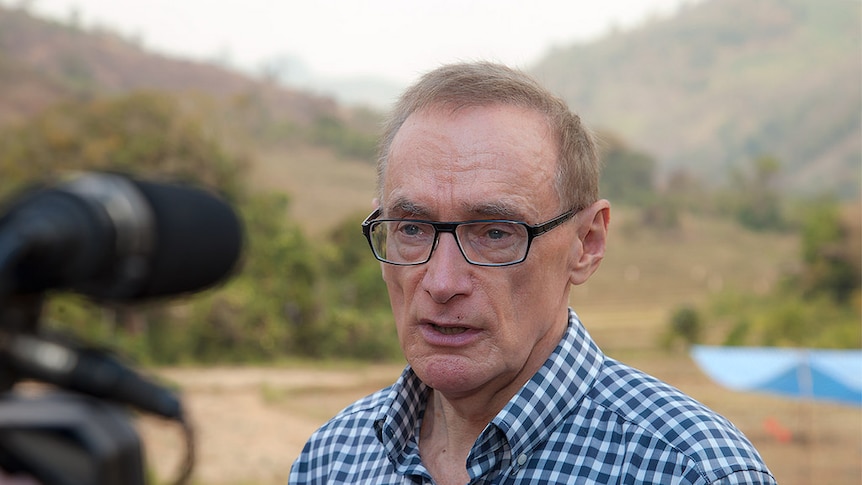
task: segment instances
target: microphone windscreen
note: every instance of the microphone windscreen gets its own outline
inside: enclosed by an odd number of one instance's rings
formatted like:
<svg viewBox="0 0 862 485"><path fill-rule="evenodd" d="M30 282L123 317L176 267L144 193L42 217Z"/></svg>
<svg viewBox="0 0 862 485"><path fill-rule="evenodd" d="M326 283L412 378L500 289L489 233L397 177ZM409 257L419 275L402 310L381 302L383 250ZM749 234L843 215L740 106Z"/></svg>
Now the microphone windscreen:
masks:
<svg viewBox="0 0 862 485"><path fill-rule="evenodd" d="M239 218L231 207L222 199L203 189L186 186L160 184L138 180L133 182L150 205L154 216L156 240L147 281L135 297L142 298L179 294L201 290L211 286L228 276L237 265L242 249L243 231Z"/></svg>

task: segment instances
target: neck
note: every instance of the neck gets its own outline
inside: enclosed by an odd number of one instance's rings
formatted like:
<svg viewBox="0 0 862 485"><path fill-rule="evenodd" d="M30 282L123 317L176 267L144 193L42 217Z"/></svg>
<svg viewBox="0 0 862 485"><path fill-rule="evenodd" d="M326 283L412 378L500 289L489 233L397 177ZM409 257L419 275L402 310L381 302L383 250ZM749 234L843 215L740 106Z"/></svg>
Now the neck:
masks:
<svg viewBox="0 0 862 485"><path fill-rule="evenodd" d="M494 408L478 405L469 399L449 399L439 392L433 390L429 395L421 430L421 440L443 439L456 447L461 444L469 450L482 431L499 411Z"/></svg>
<svg viewBox="0 0 862 485"><path fill-rule="evenodd" d="M494 417L486 412L464 414L462 407L455 406L438 391L430 391L420 432L419 445L422 462L437 483L443 485L469 483L466 467L467 458L477 438L487 424Z"/></svg>

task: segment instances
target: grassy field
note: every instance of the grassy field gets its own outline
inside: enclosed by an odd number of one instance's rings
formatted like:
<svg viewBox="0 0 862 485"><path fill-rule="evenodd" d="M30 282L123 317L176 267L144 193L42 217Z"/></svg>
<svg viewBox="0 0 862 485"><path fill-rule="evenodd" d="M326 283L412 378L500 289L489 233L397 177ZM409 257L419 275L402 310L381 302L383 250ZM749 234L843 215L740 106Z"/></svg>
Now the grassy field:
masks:
<svg viewBox="0 0 862 485"><path fill-rule="evenodd" d="M282 191L290 195L290 216L302 224L310 236L320 236L349 215L371 212L375 181L375 169L369 162L345 160L335 156L330 150L307 148L287 150L262 151L260 157L251 174L252 184L262 190ZM290 156L285 156L285 152L290 152Z"/></svg>
<svg viewBox="0 0 862 485"><path fill-rule="evenodd" d="M862 483L862 410L837 405L804 403L766 396L728 391L711 382L684 352L666 353L656 346L671 314L679 305L705 302L711 294L727 289L760 293L768 291L795 261L799 243L792 236L748 233L727 222L685 216L676 230L660 232L645 229L638 222L636 212L616 208L612 215L608 253L601 268L588 284L573 291L572 305L606 353L669 382L731 419L749 436L783 485L854 485ZM198 430L199 461L195 476L198 484L229 485L270 485L286 483L289 467L311 432L345 405L392 382L400 372L401 364L312 363L304 362L268 368L161 369L158 373L181 387ZM284 158L276 152L264 155L254 174L255 183L264 190L283 190L292 195L292 213L315 238L347 216L368 209L373 195L373 167L363 162L343 162L323 151L305 150ZM150 463L161 478L169 478L180 455L177 430L155 419L143 418L140 425Z"/></svg>

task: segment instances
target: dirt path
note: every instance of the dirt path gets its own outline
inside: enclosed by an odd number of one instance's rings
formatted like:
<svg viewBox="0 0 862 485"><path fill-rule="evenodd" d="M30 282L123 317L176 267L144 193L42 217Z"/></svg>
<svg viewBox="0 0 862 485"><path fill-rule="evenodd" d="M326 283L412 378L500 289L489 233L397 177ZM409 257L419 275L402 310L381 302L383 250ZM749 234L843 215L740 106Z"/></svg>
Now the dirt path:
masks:
<svg viewBox="0 0 862 485"><path fill-rule="evenodd" d="M199 484L216 485L227 484L286 485L290 466L311 433L329 417L354 400L394 381L401 370L400 366L364 366L354 369L233 368L189 369L165 369L158 372L159 376L180 386L183 394L183 402L196 428L197 463L194 478ZM180 430L175 424L145 416L138 422L148 462L161 479L173 479L182 453Z"/></svg>

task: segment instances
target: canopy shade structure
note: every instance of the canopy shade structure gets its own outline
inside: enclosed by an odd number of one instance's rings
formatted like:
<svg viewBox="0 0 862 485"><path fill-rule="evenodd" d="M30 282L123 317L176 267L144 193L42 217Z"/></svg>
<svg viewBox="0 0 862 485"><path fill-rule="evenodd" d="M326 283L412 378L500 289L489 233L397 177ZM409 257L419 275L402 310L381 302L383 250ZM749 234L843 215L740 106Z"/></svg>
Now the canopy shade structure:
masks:
<svg viewBox="0 0 862 485"><path fill-rule="evenodd" d="M862 350L832 350L818 349L694 346L691 350L692 357L700 368L717 383L732 390L769 393L792 398L834 402L862 407Z"/></svg>

